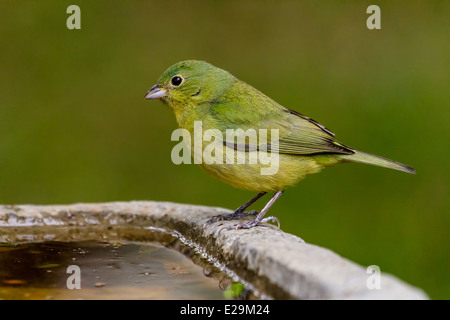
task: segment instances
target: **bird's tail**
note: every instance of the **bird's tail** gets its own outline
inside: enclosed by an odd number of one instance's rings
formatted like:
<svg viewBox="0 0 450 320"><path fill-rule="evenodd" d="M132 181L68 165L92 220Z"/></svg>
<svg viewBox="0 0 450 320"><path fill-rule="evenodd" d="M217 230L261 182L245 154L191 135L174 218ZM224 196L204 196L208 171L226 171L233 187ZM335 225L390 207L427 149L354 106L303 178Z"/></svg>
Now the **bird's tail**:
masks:
<svg viewBox="0 0 450 320"><path fill-rule="evenodd" d="M407 172L407 173L416 174L415 170L411 167L406 165L389 159L363 152L354 150L355 153L350 155L342 155L341 158L345 161L355 162L373 165L392 169Z"/></svg>

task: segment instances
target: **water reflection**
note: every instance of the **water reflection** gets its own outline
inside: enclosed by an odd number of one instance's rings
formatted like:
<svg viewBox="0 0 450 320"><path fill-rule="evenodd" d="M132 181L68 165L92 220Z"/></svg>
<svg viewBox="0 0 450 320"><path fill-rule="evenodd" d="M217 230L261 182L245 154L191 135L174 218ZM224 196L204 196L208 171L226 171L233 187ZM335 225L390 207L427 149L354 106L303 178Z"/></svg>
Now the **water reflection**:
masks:
<svg viewBox="0 0 450 320"><path fill-rule="evenodd" d="M66 242L46 241L48 242L26 243L0 246L0 299L208 299L243 298L238 294L231 296L224 293L233 282L228 276L213 266L207 264L188 247L182 254L163 245L151 242L95 241L80 241ZM75 274L66 272L71 265L79 266L81 289L69 289L67 283L68 278ZM245 298L255 298L247 294Z"/></svg>

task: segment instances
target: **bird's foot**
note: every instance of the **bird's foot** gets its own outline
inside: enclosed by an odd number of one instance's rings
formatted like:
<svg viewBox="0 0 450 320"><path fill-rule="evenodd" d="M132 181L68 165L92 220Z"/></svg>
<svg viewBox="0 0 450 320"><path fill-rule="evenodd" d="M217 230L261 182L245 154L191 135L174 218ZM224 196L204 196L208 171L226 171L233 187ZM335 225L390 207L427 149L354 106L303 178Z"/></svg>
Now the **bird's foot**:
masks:
<svg viewBox="0 0 450 320"><path fill-rule="evenodd" d="M279 219L273 216L272 216L261 219L258 219L258 217L255 219L246 223L243 223L230 226L224 227L219 230L219 233L223 231L224 230L228 230L249 229L255 227L257 224L267 222L276 222L278 226L279 229L280 227L280 223Z"/></svg>
<svg viewBox="0 0 450 320"><path fill-rule="evenodd" d="M206 224L215 223L213 222L221 221L238 220L243 217L250 215L255 215L259 213L259 212L255 210L247 211L243 212L243 211L236 210L236 211L230 214L224 215L220 215L214 216L206 222Z"/></svg>

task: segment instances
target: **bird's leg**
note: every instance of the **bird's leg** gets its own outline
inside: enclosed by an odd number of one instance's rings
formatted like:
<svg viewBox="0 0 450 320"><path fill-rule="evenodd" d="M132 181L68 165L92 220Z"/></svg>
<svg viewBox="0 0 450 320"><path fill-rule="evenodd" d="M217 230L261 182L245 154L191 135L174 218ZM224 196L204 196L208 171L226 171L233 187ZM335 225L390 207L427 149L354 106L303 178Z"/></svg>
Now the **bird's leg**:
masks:
<svg viewBox="0 0 450 320"><path fill-rule="evenodd" d="M249 211L247 212L253 212L251 213L245 214L244 210L248 208L249 206L255 202L260 198L266 194L266 192L261 192L244 204L242 205L237 209L235 211L232 215L240 216L244 216L250 214L254 214L255 210Z"/></svg>
<svg viewBox="0 0 450 320"><path fill-rule="evenodd" d="M246 209L252 204L264 195L267 193L265 192L261 192L251 199L242 205L231 214L214 216L205 223L211 223L224 220L235 220L248 215L254 215L258 213L256 210L249 211L245 212L244 210Z"/></svg>
<svg viewBox="0 0 450 320"><path fill-rule="evenodd" d="M282 195L283 191L277 191L275 194L269 201L261 211L257 215L254 220L253 220L249 222L230 226L222 228L219 232L223 230L238 229L248 229L253 227L262 222L277 222L278 226L279 227L280 227L280 223L277 217L271 216L264 218L264 216L279 197Z"/></svg>

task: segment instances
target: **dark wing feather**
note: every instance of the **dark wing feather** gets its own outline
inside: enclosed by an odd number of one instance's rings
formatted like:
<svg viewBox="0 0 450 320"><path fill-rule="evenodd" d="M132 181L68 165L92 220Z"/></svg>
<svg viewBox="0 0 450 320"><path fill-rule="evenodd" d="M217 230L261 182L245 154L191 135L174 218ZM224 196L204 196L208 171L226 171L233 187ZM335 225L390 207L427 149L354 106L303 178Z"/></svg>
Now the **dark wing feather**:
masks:
<svg viewBox="0 0 450 320"><path fill-rule="evenodd" d="M287 109L284 111L294 115L306 120L315 125L325 132L332 136L336 135L331 131L324 126L318 122L313 119L302 114L296 111L288 109Z"/></svg>
<svg viewBox="0 0 450 320"><path fill-rule="evenodd" d="M338 142L334 138L334 133L318 122L293 110L285 109L285 110L289 115L289 119L292 125L290 134L280 138L278 144L278 152L284 154L292 154L305 155L325 153L344 154L351 154L355 153L352 149ZM277 146L270 146L271 149Z"/></svg>

